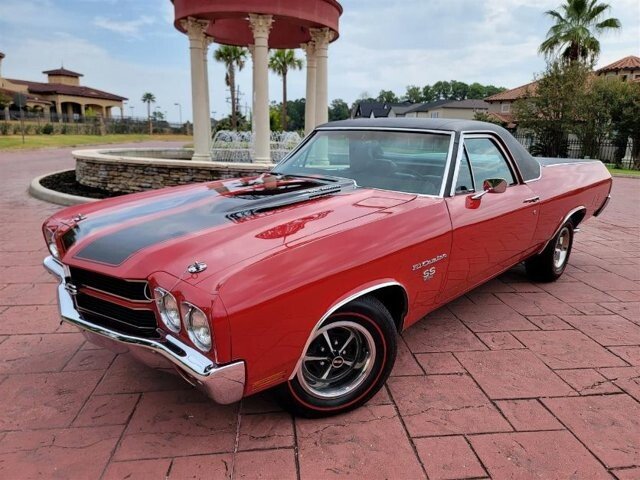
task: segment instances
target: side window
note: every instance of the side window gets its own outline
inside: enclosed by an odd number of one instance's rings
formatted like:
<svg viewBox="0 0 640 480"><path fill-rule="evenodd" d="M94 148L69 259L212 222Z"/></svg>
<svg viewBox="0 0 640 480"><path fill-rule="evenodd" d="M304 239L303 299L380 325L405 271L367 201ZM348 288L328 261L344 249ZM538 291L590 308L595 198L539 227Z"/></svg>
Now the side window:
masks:
<svg viewBox="0 0 640 480"><path fill-rule="evenodd" d="M473 183L473 179L469 162L469 158L465 148L463 150L463 154L460 163L457 181L455 191L456 194L465 194L471 192L475 190Z"/></svg>
<svg viewBox="0 0 640 480"><path fill-rule="evenodd" d="M494 141L488 138L469 138L465 140L465 146L476 183L478 186L482 186L485 179L505 179L510 186L516 183L515 178L506 159Z"/></svg>

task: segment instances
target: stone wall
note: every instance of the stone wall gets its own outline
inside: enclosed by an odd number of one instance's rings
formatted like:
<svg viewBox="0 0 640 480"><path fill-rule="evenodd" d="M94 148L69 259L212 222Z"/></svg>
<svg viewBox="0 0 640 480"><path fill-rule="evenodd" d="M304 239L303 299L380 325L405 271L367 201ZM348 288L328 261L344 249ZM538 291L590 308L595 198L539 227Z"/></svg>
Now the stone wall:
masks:
<svg viewBox="0 0 640 480"><path fill-rule="evenodd" d="M74 151L73 155L76 160L76 179L82 185L99 188L110 191L128 193L191 183L256 175L272 169L273 165L269 164L265 165L248 163L199 162L188 160L193 152L183 149L148 150L113 150L88 150Z"/></svg>

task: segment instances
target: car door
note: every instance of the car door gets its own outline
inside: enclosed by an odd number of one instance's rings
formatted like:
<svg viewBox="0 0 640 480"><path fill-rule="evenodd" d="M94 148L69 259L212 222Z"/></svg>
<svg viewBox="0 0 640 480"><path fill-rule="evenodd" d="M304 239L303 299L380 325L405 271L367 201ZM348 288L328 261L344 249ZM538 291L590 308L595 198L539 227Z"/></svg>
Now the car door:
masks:
<svg viewBox="0 0 640 480"><path fill-rule="evenodd" d="M452 245L449 266L441 300L446 301L461 294L505 270L522 259L526 252L530 249L537 222L537 198L528 186L521 181L515 166L501 141L492 134L465 134L461 136L451 195L446 200L452 224ZM508 185L504 193L488 193L477 199L472 198L482 191L485 179L505 179Z"/></svg>

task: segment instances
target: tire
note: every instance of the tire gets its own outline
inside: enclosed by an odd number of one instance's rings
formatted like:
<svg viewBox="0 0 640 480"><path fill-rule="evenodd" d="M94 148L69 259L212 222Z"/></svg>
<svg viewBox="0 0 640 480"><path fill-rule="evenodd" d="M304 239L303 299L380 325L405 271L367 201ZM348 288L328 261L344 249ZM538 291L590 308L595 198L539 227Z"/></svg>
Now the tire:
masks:
<svg viewBox="0 0 640 480"><path fill-rule="evenodd" d="M549 243L543 252L527 260L525 264L527 274L532 280L540 282L551 282L557 280L563 273L567 265L570 255L573 243L574 229L573 224L569 221L562 226L558 232Z"/></svg>
<svg viewBox="0 0 640 480"><path fill-rule="evenodd" d="M380 301L372 297L362 297L351 302L334 313L313 333L313 338L306 348L305 355L294 377L278 388L278 396L285 408L295 415L310 418L316 418L334 415L354 409L366 402L376 394L387 380L395 361L397 350L397 332L391 315ZM331 352L327 342L331 342Z"/></svg>

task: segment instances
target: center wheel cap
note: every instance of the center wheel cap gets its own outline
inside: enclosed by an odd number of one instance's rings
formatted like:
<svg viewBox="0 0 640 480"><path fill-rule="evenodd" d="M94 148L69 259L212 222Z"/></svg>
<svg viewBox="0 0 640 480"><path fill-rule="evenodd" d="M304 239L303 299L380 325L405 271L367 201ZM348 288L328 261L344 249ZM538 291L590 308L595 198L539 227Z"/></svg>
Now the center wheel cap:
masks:
<svg viewBox="0 0 640 480"><path fill-rule="evenodd" d="M342 366L344 363L344 359L340 356L335 356L332 361L332 365L334 368L338 368Z"/></svg>

